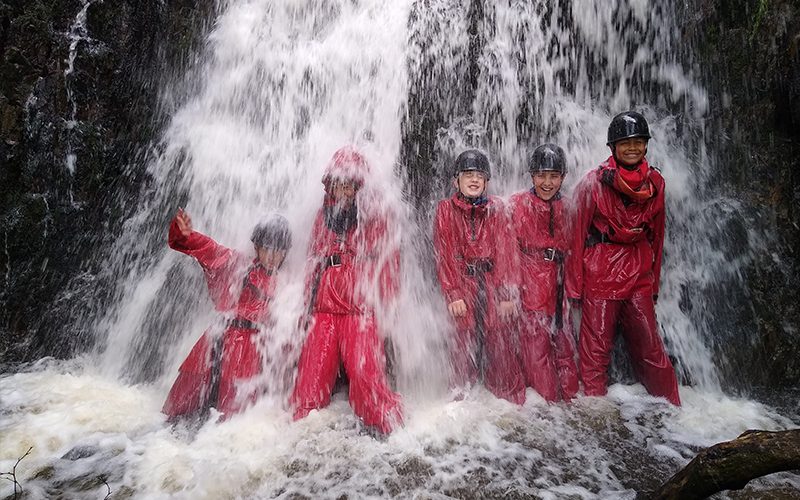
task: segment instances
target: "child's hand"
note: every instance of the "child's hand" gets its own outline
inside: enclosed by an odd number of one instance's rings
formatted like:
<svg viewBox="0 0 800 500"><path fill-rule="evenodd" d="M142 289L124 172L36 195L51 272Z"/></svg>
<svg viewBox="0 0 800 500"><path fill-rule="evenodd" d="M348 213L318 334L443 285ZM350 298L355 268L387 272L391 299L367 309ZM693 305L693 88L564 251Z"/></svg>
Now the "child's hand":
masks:
<svg viewBox="0 0 800 500"><path fill-rule="evenodd" d="M188 237L193 231L192 222L190 216L181 208L177 212L175 219L179 230L184 237Z"/></svg>
<svg viewBox="0 0 800 500"><path fill-rule="evenodd" d="M448 309L451 315L455 317L462 317L466 315L467 309L465 301L462 298L453 302L448 305Z"/></svg>
<svg viewBox="0 0 800 500"><path fill-rule="evenodd" d="M498 312L501 319L506 320L510 319L516 315L517 311L515 303L512 301L501 301L498 308Z"/></svg>

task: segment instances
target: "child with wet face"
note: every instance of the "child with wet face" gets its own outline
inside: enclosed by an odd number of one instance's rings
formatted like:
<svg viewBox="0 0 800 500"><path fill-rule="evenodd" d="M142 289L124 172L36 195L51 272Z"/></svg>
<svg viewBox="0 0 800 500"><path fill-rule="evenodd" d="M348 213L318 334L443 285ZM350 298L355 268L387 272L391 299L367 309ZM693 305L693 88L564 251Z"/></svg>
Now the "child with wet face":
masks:
<svg viewBox="0 0 800 500"><path fill-rule="evenodd" d="M565 263L568 258L569 238L568 211L560 191L567 169L564 151L556 144L543 144L535 149L529 160L532 188L511 197L512 222L515 230L517 259L519 263L520 291L522 310L519 335L521 362L527 385L533 388L549 402L573 399L578 390L578 380L573 332L569 318L565 294Z"/></svg>
<svg viewBox="0 0 800 500"><path fill-rule="evenodd" d="M489 160L485 154L477 150L466 150L456 158L453 184L457 191L451 198L443 200L437 206L433 231L437 274L448 310L455 324L455 334L451 344L451 359L454 389L458 398L473 384L480 379L490 391L499 397L521 405L525 400L525 387L518 361L514 353L511 336L511 319L516 313L516 278L513 274L513 239L505 208L498 198L485 196L491 174Z"/></svg>
<svg viewBox="0 0 800 500"><path fill-rule="evenodd" d="M348 146L337 151L329 162L322 180L325 190L322 206L317 213L312 229L307 258L306 295L307 318L302 322L308 331L299 359L296 382L290 398L294 420L302 419L311 412L328 406L341 366L349 381L348 398L354 411L369 432L384 436L403 424L401 397L390 388L386 374L386 358L375 309L382 301L389 300L395 293L400 254L392 248L388 234L386 215L365 201L366 184L370 168L367 158L356 149Z"/></svg>
<svg viewBox="0 0 800 500"><path fill-rule="evenodd" d="M224 419L242 410L257 399L259 392L251 380L262 372L262 360L256 343L258 334L271 323L269 307L275 288L275 275L281 267L291 243L291 235L287 220L279 215L272 215L254 228L251 237L254 247L255 259L219 244L207 236L194 230L191 218L181 208L170 224L168 243L171 248L194 257L203 269L210 295L216 309L226 315L222 325L210 328L202 335L181 366L162 410L173 421L185 417L205 417L212 406L221 412Z"/></svg>

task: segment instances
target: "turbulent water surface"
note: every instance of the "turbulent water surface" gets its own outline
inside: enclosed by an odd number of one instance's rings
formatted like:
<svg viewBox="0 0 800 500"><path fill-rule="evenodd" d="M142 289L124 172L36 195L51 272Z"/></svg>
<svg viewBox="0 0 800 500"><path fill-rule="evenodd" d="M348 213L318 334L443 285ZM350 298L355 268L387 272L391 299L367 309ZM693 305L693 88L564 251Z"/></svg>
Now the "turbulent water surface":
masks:
<svg viewBox="0 0 800 500"><path fill-rule="evenodd" d="M176 110L146 169L151 180L141 193L140 210L125 225L105 265L116 281L113 296L85 313L92 351L67 362L45 359L0 375L0 450L0 498L12 497L21 486L27 498L226 498L634 498L638 492L652 490L706 446L736 437L746 429L788 429L800 425L796 394L767 395L762 403L725 394L714 347L730 334L714 328L712 303L693 293L736 279L752 248L727 251L720 244L726 215L738 210L735 201L717 197L704 182L714 163L703 145L706 92L689 71L676 25L679 13L646 0L548 2L488 1L479 9L456 0L228 0L220 8L197 71L174 77L178 82L164 100ZM430 192L446 197L449 162L466 145L487 150L495 168L491 189L502 197L527 187L525 156L538 143L555 140L567 150L570 167L567 191L584 171L606 158L605 128L615 112L635 106L649 117L654 137L647 157L660 166L668 184L669 230L658 315L666 341L685 375L680 409L648 396L640 385L615 384L606 398L579 398L573 403L548 405L532 390L521 409L476 388L463 400L450 401L445 344L449 329L444 304L431 277L429 212L425 203L412 209L400 193L412 161L398 162L403 141L420 141L410 120L420 105L443 120L432 139L436 153ZM295 328L302 310L303 262L312 217L322 201L321 173L334 151L349 143L361 149L370 160L373 195L362 208L390 214L403 265L401 294L392 310L377 311L382 333L394 344L396 384L404 398L406 426L378 440L359 424L341 391L329 407L293 423L286 407L287 382L279 376L292 368L304 335ZM169 426L159 411L179 365L202 331L215 320L198 265L165 247L166 224L180 205L193 216L196 228L231 247L250 252L249 231L262 216L278 210L290 219L295 243L282 274L274 307L277 323L265 336L264 397L253 407L223 423ZM800 486L797 474L779 474L753 483L744 498L759 498L768 491L792 495ZM82 21L91 2L83 2L71 38L87 36ZM67 168L80 169L80 157L69 156Z"/></svg>

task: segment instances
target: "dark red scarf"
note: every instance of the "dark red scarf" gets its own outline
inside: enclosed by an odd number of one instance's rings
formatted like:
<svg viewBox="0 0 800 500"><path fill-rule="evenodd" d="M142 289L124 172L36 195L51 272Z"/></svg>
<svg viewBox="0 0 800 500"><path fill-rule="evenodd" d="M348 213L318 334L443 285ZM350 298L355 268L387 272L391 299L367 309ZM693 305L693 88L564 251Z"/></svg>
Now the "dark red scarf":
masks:
<svg viewBox="0 0 800 500"><path fill-rule="evenodd" d="M642 161L632 171L617 165L613 158L609 158L607 165L603 169L601 179L606 183L625 196L638 203L643 203L656 195L656 189L649 177L649 166L646 161Z"/></svg>

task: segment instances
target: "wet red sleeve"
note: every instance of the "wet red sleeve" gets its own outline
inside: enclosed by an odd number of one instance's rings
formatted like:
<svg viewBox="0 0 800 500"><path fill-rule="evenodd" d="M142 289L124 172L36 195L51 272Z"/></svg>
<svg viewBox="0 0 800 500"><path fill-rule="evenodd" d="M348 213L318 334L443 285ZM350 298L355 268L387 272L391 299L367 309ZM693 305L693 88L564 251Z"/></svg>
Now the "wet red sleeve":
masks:
<svg viewBox="0 0 800 500"><path fill-rule="evenodd" d="M397 296L399 292L400 252L395 241L391 236L397 232L389 229L396 221L392 214L387 214L374 220L370 225L370 229L367 235L372 258L367 261L378 267L369 270L369 276L376 276L380 300L385 304L392 302Z"/></svg>
<svg viewBox="0 0 800 500"><path fill-rule="evenodd" d="M665 218L666 220L664 197L662 185L659 206L660 210L655 215L652 225L652 238L651 245L654 255L653 269L654 277L653 288L652 295L658 295L659 291L661 270L663 253L663 246L665 234Z"/></svg>
<svg viewBox="0 0 800 500"><path fill-rule="evenodd" d="M317 278L317 273L323 272L320 267L323 250L322 226L323 222L323 215L321 210L315 218L308 246L307 257L305 271L305 300L306 308L313 298L311 296L313 284Z"/></svg>
<svg viewBox="0 0 800 500"><path fill-rule="evenodd" d="M585 248L585 242L594 213L596 207L593 199L592 192L594 185L594 170L580 181L574 192L570 218L572 222L569 248L570 254L567 264L566 289L567 297L573 299L582 299L584 287L583 276L583 259Z"/></svg>
<svg viewBox="0 0 800 500"><path fill-rule="evenodd" d="M498 202L496 222L497 253L496 264L500 267L497 271L501 284L498 290L499 294L499 299L503 301L515 300L518 296L520 268L517 247L516 232L512 226L511 207Z"/></svg>
<svg viewBox="0 0 800 500"><path fill-rule="evenodd" d="M447 303L449 304L460 299L464 299L462 288L463 272L456 255L455 241L453 231L458 230L452 222L447 205L450 200L445 200L437 206L433 230L433 239L438 279Z"/></svg>
<svg viewBox="0 0 800 500"><path fill-rule="evenodd" d="M203 269L210 295L218 310L226 310L233 306L231 294L232 279L239 256L236 252L224 246L219 244L209 237L195 230L186 236L182 234L177 225L176 219L172 219L169 230L168 243L170 248L195 258Z"/></svg>

